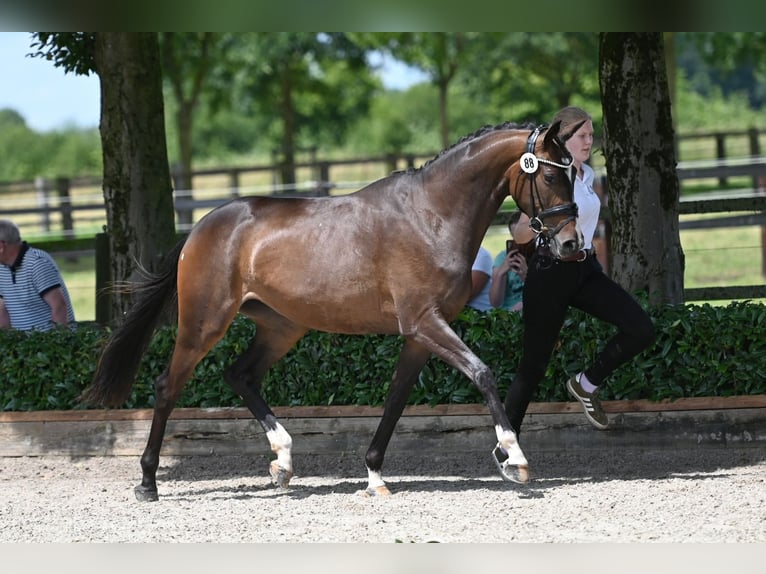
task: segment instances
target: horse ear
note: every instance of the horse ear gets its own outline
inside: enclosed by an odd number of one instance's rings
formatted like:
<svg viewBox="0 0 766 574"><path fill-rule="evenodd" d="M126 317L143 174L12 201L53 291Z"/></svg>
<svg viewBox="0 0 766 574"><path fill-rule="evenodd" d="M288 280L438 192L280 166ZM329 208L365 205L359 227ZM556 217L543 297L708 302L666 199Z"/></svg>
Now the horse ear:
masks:
<svg viewBox="0 0 766 574"><path fill-rule="evenodd" d="M566 143L588 120L583 120L574 125L574 127L566 134L564 134L559 138L562 143ZM560 122L558 121L556 125L558 129L560 126Z"/></svg>
<svg viewBox="0 0 766 574"><path fill-rule="evenodd" d="M558 139L558 133L561 126L561 121L559 120L553 124L546 130L544 138L544 147L548 147L548 144Z"/></svg>

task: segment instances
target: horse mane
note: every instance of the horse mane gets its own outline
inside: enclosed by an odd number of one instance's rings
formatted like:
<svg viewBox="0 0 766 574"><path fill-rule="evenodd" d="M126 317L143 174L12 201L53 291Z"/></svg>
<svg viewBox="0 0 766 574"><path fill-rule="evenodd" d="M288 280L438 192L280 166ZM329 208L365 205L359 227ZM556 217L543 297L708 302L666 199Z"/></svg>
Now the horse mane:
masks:
<svg viewBox="0 0 766 574"><path fill-rule="evenodd" d="M449 153L455 148L463 144L468 141L476 139L483 136L488 133L501 130L516 129L531 130L535 129L536 125L530 122L518 123L510 121L505 122L494 126L489 124L483 126L472 133L464 136L450 146L442 150L435 156L418 168L410 167L405 170L394 171L392 174L401 173L413 174L418 172L435 162L445 155Z"/></svg>

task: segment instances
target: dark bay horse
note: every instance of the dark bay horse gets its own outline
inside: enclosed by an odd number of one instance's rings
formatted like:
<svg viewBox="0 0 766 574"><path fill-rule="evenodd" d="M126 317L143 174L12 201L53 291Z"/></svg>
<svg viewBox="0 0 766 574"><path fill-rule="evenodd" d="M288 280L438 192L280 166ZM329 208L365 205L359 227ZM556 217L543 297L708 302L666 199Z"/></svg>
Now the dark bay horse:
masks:
<svg viewBox="0 0 766 574"><path fill-rule="evenodd" d="M468 301L472 263L488 227L508 194L532 219L533 227L554 253L566 258L582 247L572 188L571 158L556 125L536 127L507 124L479 129L419 168L393 173L349 195L318 198L251 197L235 199L206 214L166 258L166 268L135 288L138 298L103 350L93 381L81 398L92 405L118 406L128 398L135 375L163 310L177 303L178 332L169 366L156 380L156 400L148 442L141 458L142 482L134 490L139 501L158 500L156 476L167 420L200 359L222 338L238 312L256 322L256 334L248 349L227 368L224 377L262 426L276 458L270 465L272 480L285 489L293 475L292 440L261 395L260 384L270 366L286 354L308 330L353 334L399 334L404 340L380 422L365 457L369 478L366 494L390 495L381 474L385 452L417 377L432 353L467 376L482 392L494 422L499 446L509 455L500 473L507 480L523 483L528 480L528 464L505 414L492 372L448 326Z"/></svg>

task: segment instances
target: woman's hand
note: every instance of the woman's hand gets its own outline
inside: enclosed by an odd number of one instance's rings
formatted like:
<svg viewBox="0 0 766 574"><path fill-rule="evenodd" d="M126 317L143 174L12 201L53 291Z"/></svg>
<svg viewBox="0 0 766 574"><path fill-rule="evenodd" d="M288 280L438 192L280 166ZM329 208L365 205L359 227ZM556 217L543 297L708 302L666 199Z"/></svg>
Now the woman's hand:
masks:
<svg viewBox="0 0 766 574"><path fill-rule="evenodd" d="M507 273L508 271L512 271L518 274L524 282L526 279L528 267L526 258L517 250L511 250L506 257L500 267Z"/></svg>

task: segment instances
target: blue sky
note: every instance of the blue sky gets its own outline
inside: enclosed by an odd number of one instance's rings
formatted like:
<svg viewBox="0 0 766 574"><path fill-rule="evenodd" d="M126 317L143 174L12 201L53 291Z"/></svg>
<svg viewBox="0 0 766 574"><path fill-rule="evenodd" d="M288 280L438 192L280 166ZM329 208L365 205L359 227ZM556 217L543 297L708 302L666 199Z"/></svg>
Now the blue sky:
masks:
<svg viewBox="0 0 766 574"><path fill-rule="evenodd" d="M42 58L26 57L31 51L31 32L0 32L0 102L0 109L10 108L18 112L25 120L28 126L35 131L44 132L74 126L80 128L97 127L99 122L99 108L100 102L98 77L94 74L87 76L68 74ZM392 89L403 89L415 82L424 80L422 75L398 63L388 61L383 69L383 84Z"/></svg>
<svg viewBox="0 0 766 574"><path fill-rule="evenodd" d="M31 33L21 32L1 32L0 40L0 109L11 108L23 116L28 126L35 131L49 131L69 126L86 127L97 127L99 122L99 110L100 102L98 77L94 74L87 76L68 74L42 58L34 58L25 56L33 51L31 47Z"/></svg>

